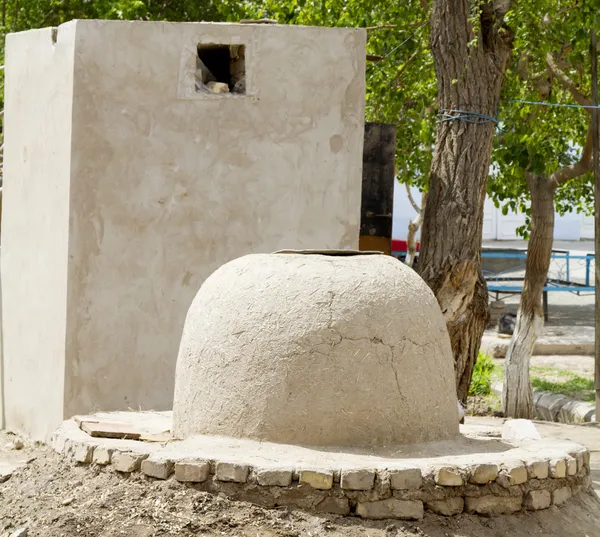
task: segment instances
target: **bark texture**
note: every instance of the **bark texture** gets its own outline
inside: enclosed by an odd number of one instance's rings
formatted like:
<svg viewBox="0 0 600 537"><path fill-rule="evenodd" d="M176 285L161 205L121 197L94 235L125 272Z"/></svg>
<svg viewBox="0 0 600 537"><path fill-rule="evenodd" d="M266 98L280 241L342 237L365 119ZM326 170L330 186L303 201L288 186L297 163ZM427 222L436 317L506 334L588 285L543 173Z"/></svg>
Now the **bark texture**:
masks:
<svg viewBox="0 0 600 537"><path fill-rule="evenodd" d="M542 298L551 259L554 225L554 183L547 178L529 174L527 181L531 196L531 233L527 251L525 279L518 312L515 330L505 360L505 374L502 400L505 416L529 419L533 417L532 391L530 386L529 367L534 345L544 325Z"/></svg>
<svg viewBox="0 0 600 537"><path fill-rule="evenodd" d="M465 398L487 319L487 289L481 273L480 256L486 181L488 175L495 125L492 121L479 123L471 116L468 121L455 119L439 122L436 136L436 147L430 174L429 193L424 215L419 262L421 275L434 292L447 322L455 355L456 376L459 400ZM455 111L465 111L495 117L507 62L512 44L512 35L501 23L507 2L470 2L466 0L436 0L432 12L432 46L438 83L439 112L448 114L441 119L459 115ZM473 15L468 6L474 4L481 9L474 29L469 20Z"/></svg>
<svg viewBox="0 0 600 537"><path fill-rule="evenodd" d="M455 376L457 391L457 398L466 405L474 366L479 351L482 335L488 323L489 318L487 286L483 275L479 274L473 298L468 308L456 321L447 323L452 345L453 354L455 358Z"/></svg>
<svg viewBox="0 0 600 537"><path fill-rule="evenodd" d="M502 403L505 416L515 418L533 418L532 392L530 384L529 365L535 343L543 327L544 322L542 300L544 287L547 277L552 253L554 222L554 191L568 181L582 176L592 168L593 125L589 109L590 121L580 160L555 171L550 177L546 178L529 174L527 180L532 202L531 213L531 237L528 245L524 286L521 297L515 330L505 360L505 374ZM559 67L552 53L546 55L546 63L558 82L571 93L575 101L584 106L589 106L591 102Z"/></svg>
<svg viewBox="0 0 600 537"><path fill-rule="evenodd" d="M423 222L424 209L427 201L427 192L422 193L422 197L421 208L418 207L412 198L408 184L406 186L409 198L413 206L417 212L417 216L413 220L409 221L407 240L407 253L405 261L405 264L412 268L416 257L417 246L416 235Z"/></svg>

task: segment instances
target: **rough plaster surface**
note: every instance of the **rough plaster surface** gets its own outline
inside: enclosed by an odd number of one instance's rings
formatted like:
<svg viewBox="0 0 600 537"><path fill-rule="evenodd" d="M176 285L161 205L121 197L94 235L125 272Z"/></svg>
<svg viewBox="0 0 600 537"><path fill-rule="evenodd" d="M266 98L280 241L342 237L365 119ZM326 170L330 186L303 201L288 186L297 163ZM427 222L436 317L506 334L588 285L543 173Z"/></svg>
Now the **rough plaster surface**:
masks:
<svg viewBox="0 0 600 537"><path fill-rule="evenodd" d="M51 28L8 35L6 39L5 82L5 133L1 259L2 311L11 313L2 317L3 347L3 385L0 391L4 399L5 427L30 433L39 439L46 439L65 416L63 412L65 381L65 344L69 249L69 193L70 187L73 90L73 64L75 25L71 24L61 28L61 40L53 44Z"/></svg>
<svg viewBox="0 0 600 537"><path fill-rule="evenodd" d="M200 284L220 265L243 254L290 248L357 248L359 231L364 108L365 30L268 25L102 21L72 21L58 28L55 42L50 28L8 36L6 55L6 130L2 262L4 319L6 425L43 440L65 417L90 411L135 408L171 408L177 352L186 312ZM196 47L200 43L245 44L247 95L205 95L193 91Z"/></svg>
<svg viewBox="0 0 600 537"><path fill-rule="evenodd" d="M459 431L450 340L435 297L417 273L388 255L335 256L287 254L249 255L226 264L208 278L195 297L186 319L177 365L173 411L175 436L182 439L199 433L293 444L346 446L406 444L455 438Z"/></svg>
<svg viewBox="0 0 600 537"><path fill-rule="evenodd" d="M554 439L527 440L509 443L489 436L500 436L500 430L463 425L458 438L434 443L391 446L384 448L320 448L205 435L182 440L173 440L164 444L90 437L79 428L74 419L62 423L51 441L55 450L82 463L109 464L117 471L127 473L140 471L150 478L167 479L173 475L176 480L213 493L223 493L235 499L252 501L264 506L285 506L347 515L353 513L366 518L422 518L424 508L449 516L461 513L463 509L488 516L525 509L544 509L550 506L549 497L556 505L591 487L589 451L580 444ZM92 415L88 419L123 422L149 433L159 433L171 427L171 413L119 412ZM568 460L573 472L549 475L558 465L567 466ZM544 465L546 472L528 475L526 468ZM439 480L440 468L461 480ZM520 473L524 474L523 479L512 479Z"/></svg>

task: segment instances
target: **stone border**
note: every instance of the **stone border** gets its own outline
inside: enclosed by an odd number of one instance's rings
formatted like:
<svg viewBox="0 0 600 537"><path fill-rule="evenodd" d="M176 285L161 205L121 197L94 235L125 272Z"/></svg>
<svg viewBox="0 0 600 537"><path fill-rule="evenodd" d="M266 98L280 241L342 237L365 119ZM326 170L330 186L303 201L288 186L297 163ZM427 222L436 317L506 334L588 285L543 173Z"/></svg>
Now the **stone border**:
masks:
<svg viewBox="0 0 600 537"><path fill-rule="evenodd" d="M122 474L140 472L151 479L171 479L203 491L223 493L233 499L253 502L265 507L288 506L310 511L359 516L368 519L397 519L420 520L426 510L439 515L450 516L463 513L492 516L514 513L523 510L538 510L561 504L580 492L591 487L589 451L580 444L541 440L531 421L519 420L505 424L503 434L517 448L486 455L486 462L466 463L457 456L455 465L445 456L442 463L423 466L418 459L390 460L390 468L358 468L328 469L283 463L278 466L268 462L264 466L229 460L208 459L188 454L168 458L162 444L123 440L96 439L88 436L79 429L73 420L68 420L52 437L52 446L56 451L73 459L78 463L109 467Z"/></svg>
<svg viewBox="0 0 600 537"><path fill-rule="evenodd" d="M545 391L533 390L533 405L534 417L540 420L552 422L569 424L588 423L596 422L595 404L582 401L563 395ZM502 392L503 386L501 382L497 382L492 384L492 390L497 396L502 397Z"/></svg>
<svg viewBox="0 0 600 537"><path fill-rule="evenodd" d="M533 391L533 400L534 414L537 419L548 421L563 423L590 423L596 421L595 404L583 402L567 396L543 391Z"/></svg>

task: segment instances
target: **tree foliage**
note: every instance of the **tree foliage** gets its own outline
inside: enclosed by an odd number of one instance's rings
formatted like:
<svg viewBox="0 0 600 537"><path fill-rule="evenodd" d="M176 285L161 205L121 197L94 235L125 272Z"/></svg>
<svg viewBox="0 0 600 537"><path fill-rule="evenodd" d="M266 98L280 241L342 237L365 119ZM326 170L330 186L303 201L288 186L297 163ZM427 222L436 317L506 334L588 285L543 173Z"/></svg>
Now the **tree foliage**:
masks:
<svg viewBox="0 0 600 537"><path fill-rule="evenodd" d="M590 120L589 111L575 107L578 103L574 98L573 89L583 96L591 96L590 59L590 31L595 13L600 10L600 0L577 1L545 0L531 0L523 2L515 2L515 9L506 15L515 32L515 44L511 68L505 80L502 103L499 113L500 122L493 155L493 165L488 191L492 198L505 214L508 210L524 212L528 218L526 224L518 230L525 237L529 231L530 196L525 177L527 172L547 177L561 168L579 160ZM559 214L576 211L593 215L593 177L588 173L566 183L555 192L556 207ZM549 57L572 84L573 88L569 89L562 78L556 75L549 64ZM533 101L542 104L530 105L515 101ZM575 106L544 106L548 105L567 104Z"/></svg>
<svg viewBox="0 0 600 537"><path fill-rule="evenodd" d="M2 34L47 26L54 26L76 18L124 19L184 21L236 21L247 18L272 18L281 23L290 24L376 28L368 31L367 55L376 60L367 62L367 120L395 123L398 129L397 162L399 180L426 189L435 136L436 108L436 82L429 42L430 1L426 0L407 0L399 3L376 0L208 0L201 2L187 0L2 0L0 27ZM550 75L545 57L549 52L557 56L571 80L586 94L590 94L589 59L589 30L593 16L600 11L600 0L521 0L514 3L505 20L515 33L513 61L505 82L488 191L494 201L505 210L529 212L529 195L524 176L526 170L547 174L577 159L585 136L587 114L581 109L532 106L512 102L517 99L553 103L574 103L571 94ZM560 188L556 198L559 213L574 211L592 212L592 178L589 174ZM0 62L4 57L4 38L0 47Z"/></svg>
<svg viewBox="0 0 600 537"><path fill-rule="evenodd" d="M98 19L191 21L204 20L220 20L217 0L198 2L191 0L49 0L2 0L2 26L4 33L19 31L47 26L55 26L70 20L94 18Z"/></svg>
<svg viewBox="0 0 600 537"><path fill-rule="evenodd" d="M513 102L519 100L552 103L574 103L572 96L549 72L545 56L551 52L567 65L566 72L584 93L590 95L589 32L594 14L600 12L600 0L522 0L514 3L504 19L515 33L513 58L504 85L501 107L498 111L499 126L494 148L488 192L494 201L505 213L511 210L530 214L529 192L525 180L526 171L548 175L557 169L578 159L585 136L588 117L583 109L550 107ZM312 25L369 27L391 25L396 27L369 30L367 54L385 59L367 64L367 120L395 123L398 129L397 162L399 180L426 189L435 136L436 107L436 82L429 42L429 2L413 0L389 4L376 0L247 0L243 2L224 0L218 8L225 20L235 21L244 18L275 18L279 23ZM593 214L593 185L591 173L563 185L556 194L557 209L560 214L575 211ZM528 220L519 232L526 237L529 224ZM472 16L475 25L478 17Z"/></svg>
<svg viewBox="0 0 600 537"><path fill-rule="evenodd" d="M203 20L212 21L221 20L222 16L218 10L218 0L206 0L202 2L191 0L1 0L0 25L1 38L0 47L0 65L4 64L4 48L5 36L9 33L51 26L56 26L74 19L158 20L181 21L194 21ZM3 76L1 90L2 101L0 108L3 108Z"/></svg>
<svg viewBox="0 0 600 537"><path fill-rule="evenodd" d="M224 0L218 9L227 21L236 21L246 18L270 18L286 24L372 28L368 31L367 54L376 61L367 61L366 76L367 89L366 104L366 117L368 121L387 122L397 125L397 160L398 174L401 181L425 188L431 159L435 135L435 102L437 89L432 57L429 45L429 2L422 0L408 0L400 2L387 2L383 0L246 0L242 3L235 0Z"/></svg>
<svg viewBox="0 0 600 537"><path fill-rule="evenodd" d="M429 43L429 3L425 0L411 0L391 3L380 0L210 0L203 2L183 0L2 0L2 34L47 26L55 26L72 19L81 18L159 20L182 21L238 21L242 19L272 18L284 24L374 28L368 31L368 53L375 61L368 61L366 71L367 85L366 120L394 123L398 129L397 159L399 176L402 181L425 188L434 144L436 83ZM4 48L2 43L0 54L3 63Z"/></svg>
<svg viewBox="0 0 600 537"><path fill-rule="evenodd" d="M516 418L531 418L533 410L529 371L530 358L537 338L543 327L542 295L551 260L555 207L560 212L585 209L591 193L590 174L592 166L592 138L589 88L590 32L595 16L589 5L567 4L558 0L534 0L535 16L521 4L513 19L519 30L519 47L516 51L513 74L504 89L509 96L504 105L504 130L496 147L496 175L490 183L490 188L499 200L508 199L529 215L531 225L522 226L521 232L531 229L524 281L514 334L505 357L505 379L503 391L503 410L506 416ZM522 100L535 101L532 106Z"/></svg>

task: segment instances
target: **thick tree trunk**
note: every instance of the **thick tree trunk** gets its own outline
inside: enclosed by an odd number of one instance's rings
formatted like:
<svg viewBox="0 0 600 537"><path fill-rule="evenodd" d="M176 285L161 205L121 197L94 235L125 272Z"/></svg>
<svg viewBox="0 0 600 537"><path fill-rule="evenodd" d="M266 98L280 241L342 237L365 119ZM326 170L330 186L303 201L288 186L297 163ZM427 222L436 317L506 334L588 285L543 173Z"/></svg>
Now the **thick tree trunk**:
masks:
<svg viewBox="0 0 600 537"><path fill-rule="evenodd" d="M424 212L427 200L427 194L425 191L422 195L422 201L420 210L415 218L409 222L407 238L407 253L405 261L405 264L412 268L416 257L417 246L416 243L416 234L422 224Z"/></svg>
<svg viewBox="0 0 600 537"><path fill-rule="evenodd" d="M444 120L438 124L435 150L430 174L429 195L425 210L419 261L420 273L434 292L444 315L451 335L459 397L467 390L487 319L487 292L481 272L480 257L486 180L488 176L495 123L456 111L480 114L491 117L496 115L504 73L511 46L511 34L502 27L502 14L494 11L493 2L479 2L482 11L476 44L469 20L469 5L475 3L467 0L436 0L432 14L432 46L438 83L438 102Z"/></svg>
<svg viewBox="0 0 600 537"><path fill-rule="evenodd" d="M466 404L474 366L480 348L481 338L489 319L487 285L481 273L476 284L474 296L466 312L455 321L447 324L452 344L452 348L455 359L455 376L457 391L457 399Z"/></svg>
<svg viewBox="0 0 600 537"><path fill-rule="evenodd" d="M530 175L526 178L532 199L531 214L531 233L527 251L525 279L518 312L515 330L505 360L505 373L502 402L505 417L531 419L533 415L532 393L530 384L529 369L530 360L536 340L543 327L544 321L542 298L551 259L554 225L554 185L548 178Z"/></svg>

